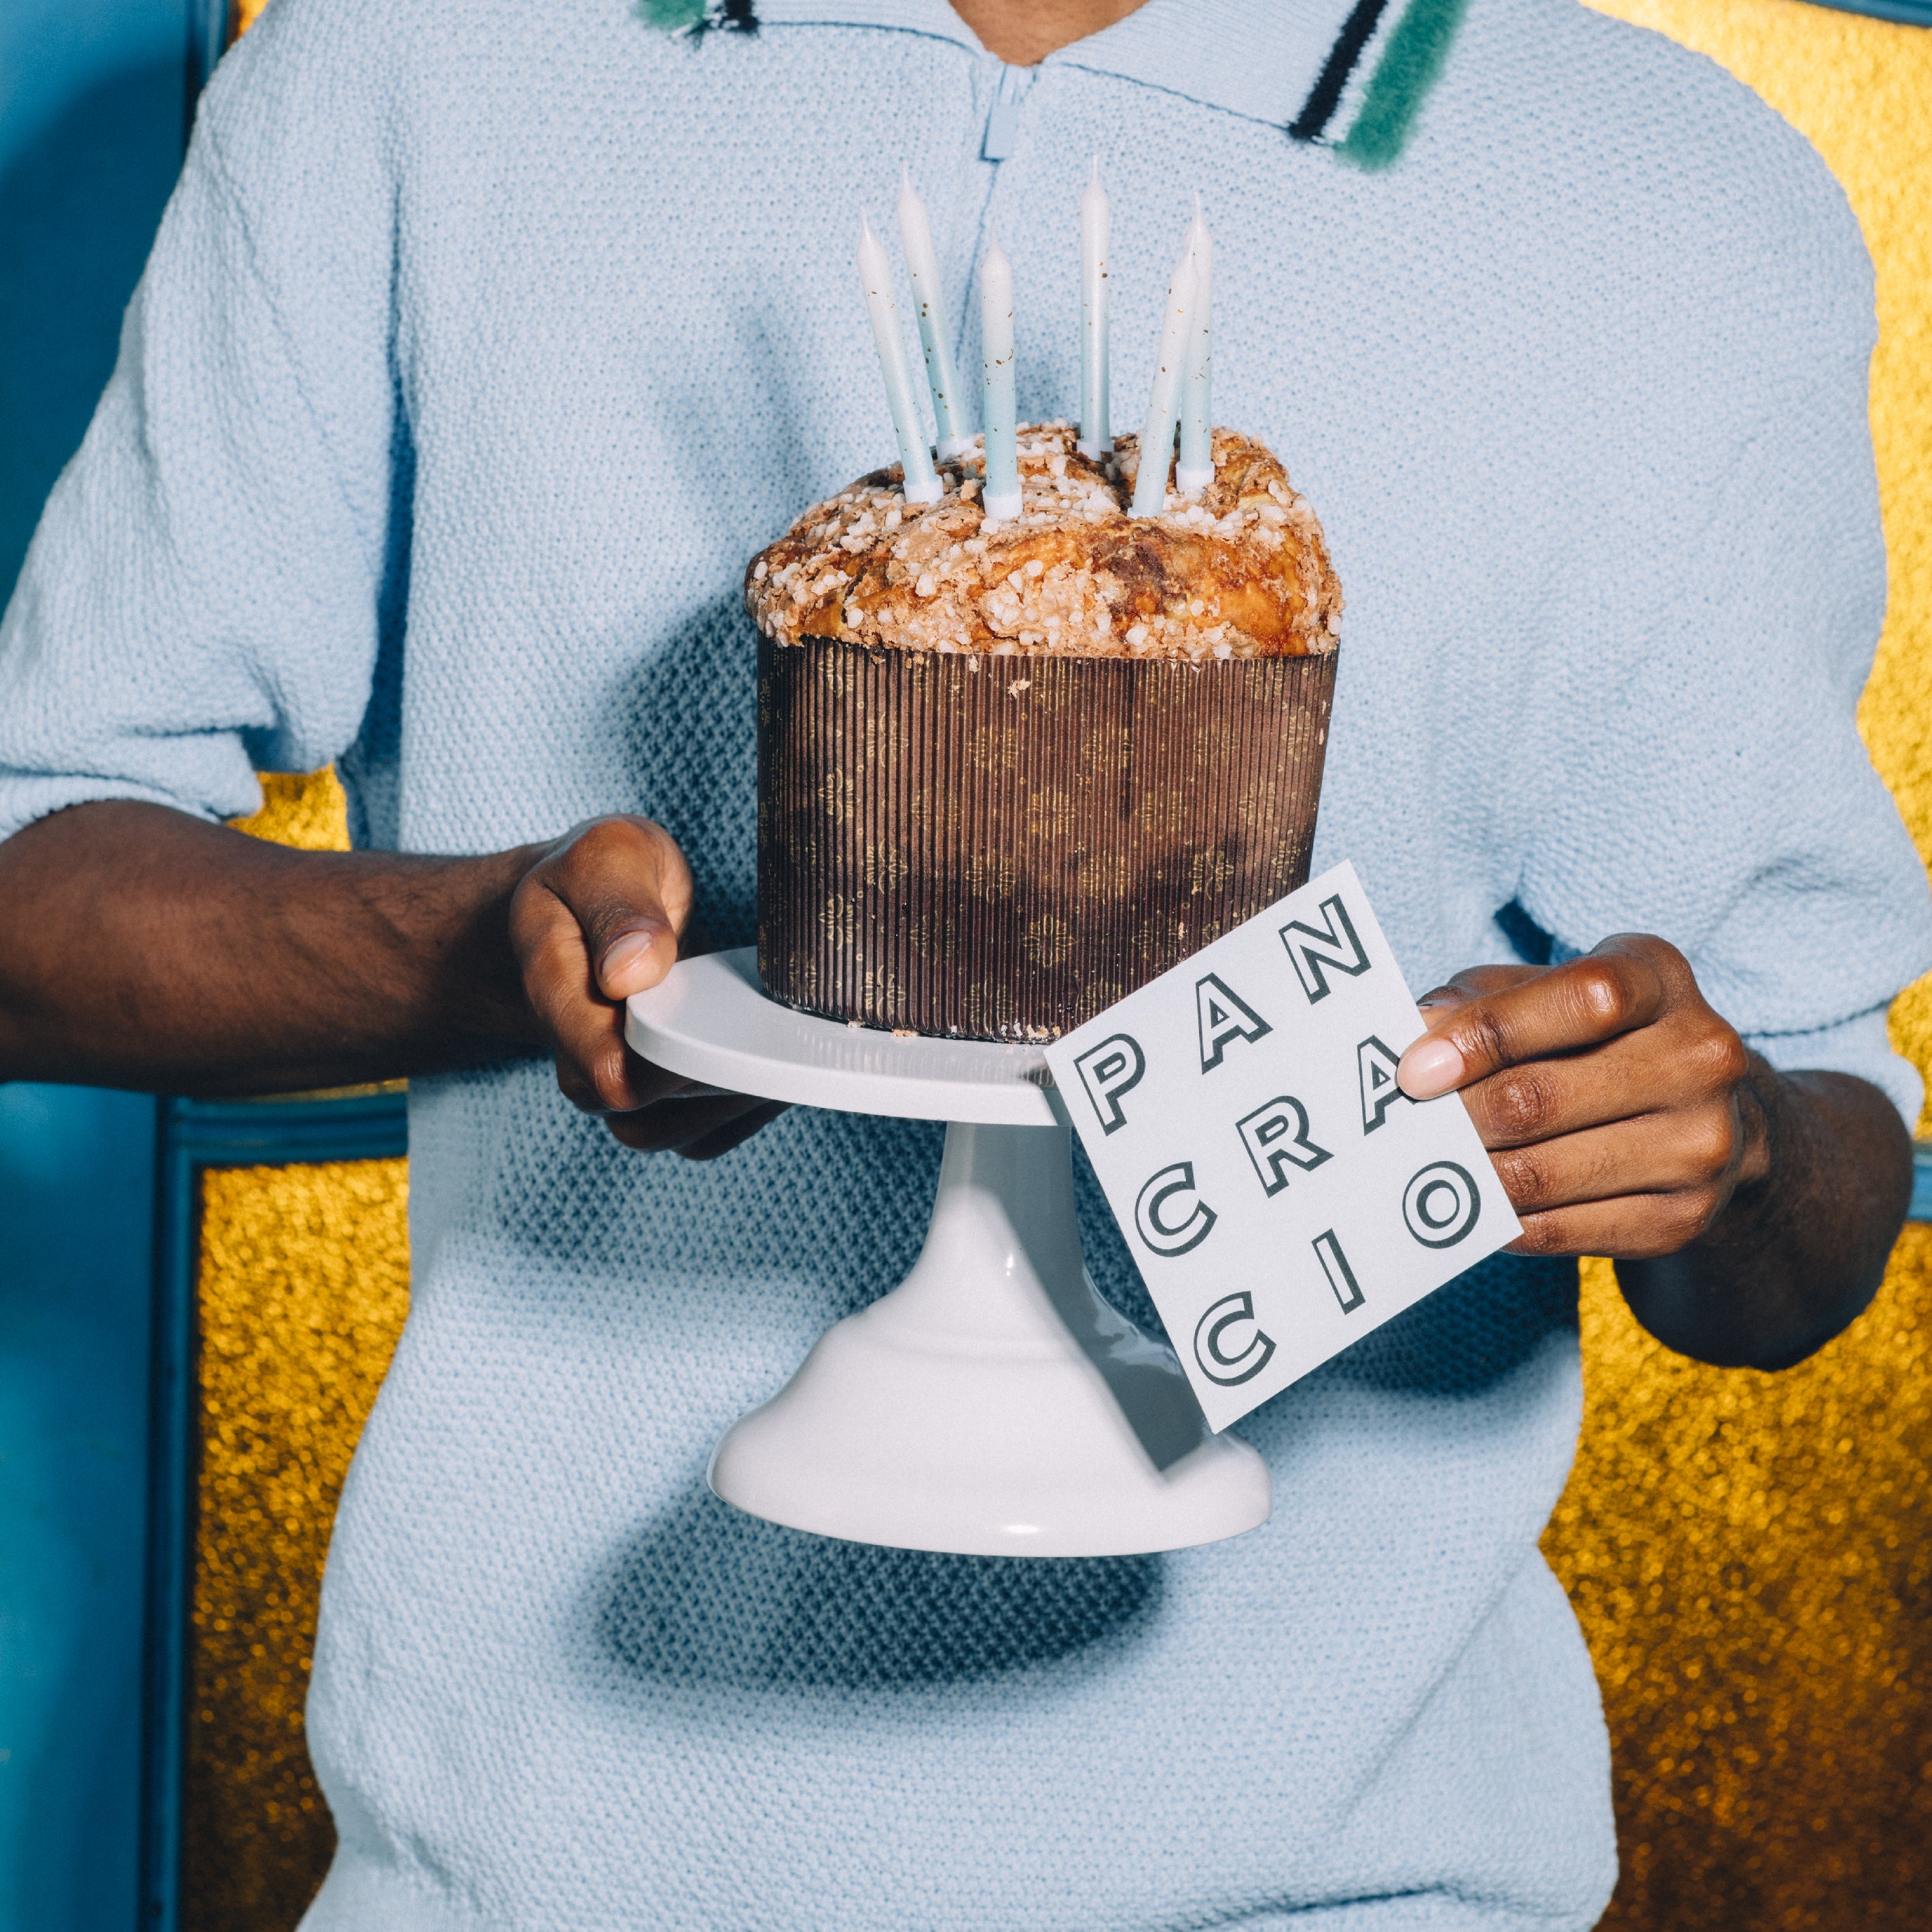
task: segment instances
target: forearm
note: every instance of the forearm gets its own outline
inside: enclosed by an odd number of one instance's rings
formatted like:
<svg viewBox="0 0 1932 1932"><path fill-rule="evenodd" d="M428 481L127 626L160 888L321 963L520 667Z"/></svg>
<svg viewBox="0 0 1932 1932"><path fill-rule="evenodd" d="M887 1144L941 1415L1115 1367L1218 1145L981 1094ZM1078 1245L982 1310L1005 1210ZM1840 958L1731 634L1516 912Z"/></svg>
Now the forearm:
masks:
<svg viewBox="0 0 1932 1932"><path fill-rule="evenodd" d="M526 1004L508 934L509 898L534 851L459 859L292 851L154 806L115 801L76 807L34 824L0 847L0 1078L70 1081L206 1095L295 1090L408 1075L542 1049L543 1037Z"/></svg>
<svg viewBox="0 0 1932 1932"><path fill-rule="evenodd" d="M1849 1076L1820 1072L1780 1075L1756 1057L1739 1096L1747 1141L1745 1175L1705 1235L1672 1256L1616 1262L1619 1283L1634 1312L1648 1330L1677 1352L1718 1365L1778 1369L1802 1360L1845 1328L1874 1297L1910 1200L1911 1144L1894 1106L1876 1087Z"/></svg>

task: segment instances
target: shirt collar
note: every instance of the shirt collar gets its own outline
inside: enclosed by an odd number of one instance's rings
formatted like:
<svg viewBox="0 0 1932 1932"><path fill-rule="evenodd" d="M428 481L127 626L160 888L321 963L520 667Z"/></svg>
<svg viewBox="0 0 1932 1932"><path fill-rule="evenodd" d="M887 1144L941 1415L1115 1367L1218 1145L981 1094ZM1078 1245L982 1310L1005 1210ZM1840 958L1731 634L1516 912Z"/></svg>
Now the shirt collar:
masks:
<svg viewBox="0 0 1932 1932"><path fill-rule="evenodd" d="M1144 0L1145 3L1114 26L1048 56L1042 70L1064 67L1122 78L1255 120L1286 128L1306 103L1355 7L1357 0ZM946 39L983 56L986 50L946 0L757 0L760 22L776 26L810 24L856 26L916 32Z"/></svg>

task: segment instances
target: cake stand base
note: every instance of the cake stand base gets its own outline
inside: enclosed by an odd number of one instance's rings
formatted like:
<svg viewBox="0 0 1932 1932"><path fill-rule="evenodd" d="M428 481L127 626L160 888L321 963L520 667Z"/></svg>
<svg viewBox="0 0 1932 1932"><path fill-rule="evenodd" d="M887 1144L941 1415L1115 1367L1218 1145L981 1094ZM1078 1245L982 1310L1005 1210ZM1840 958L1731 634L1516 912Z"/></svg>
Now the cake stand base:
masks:
<svg viewBox="0 0 1932 1932"><path fill-rule="evenodd" d="M886 1546L980 1555L1095 1556L1152 1552L1215 1541L1259 1526L1270 1514L1272 1494L1265 1464L1238 1437L1211 1435L1172 1352L1104 1302L1086 1275L1073 1212L1070 1128L1058 1117L1038 1050L863 1033L780 1008L762 995L747 952L681 962L662 987L632 1001L627 1036L638 1052L689 1077L778 1100L950 1121L931 1225L919 1261L899 1287L826 1332L782 1390L734 1425L713 1453L709 1480L719 1497L752 1514L805 1531Z"/></svg>

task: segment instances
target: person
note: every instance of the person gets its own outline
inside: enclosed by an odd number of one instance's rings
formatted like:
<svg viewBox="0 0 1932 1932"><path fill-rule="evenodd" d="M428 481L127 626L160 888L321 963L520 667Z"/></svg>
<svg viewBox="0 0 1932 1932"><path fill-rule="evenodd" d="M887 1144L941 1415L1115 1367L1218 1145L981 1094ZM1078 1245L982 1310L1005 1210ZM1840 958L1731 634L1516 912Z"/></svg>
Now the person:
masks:
<svg viewBox="0 0 1932 1932"><path fill-rule="evenodd" d="M1873 290L1856 225L1822 164L1779 118L1708 63L1562 0L758 0L695 22L676 4L279 0L216 75L93 427L50 501L0 640L0 1073L221 1095L410 1076L412 1312L348 1480L329 1556L308 1711L310 1750L340 1838L313 1932L685 1928L1584 1927L1614 1879L1606 1736L1587 1654L1537 1540L1564 1482L1580 1419L1576 1255L1607 1253L1639 1320L1703 1360L1774 1369L1839 1332L1873 1295L1906 1202L1918 1078L1887 1047L1886 1006L1932 952L1924 874L1853 724L1883 606L1883 560L1864 409ZM619 1004L688 950L753 932L752 656L739 573L802 505L884 460L890 445L850 257L860 204L890 196L904 161L927 194L958 317L989 228L1013 260L1022 412L1078 412L1078 196L1096 152L1113 196L1116 394L1148 380L1164 275L1198 188L1215 229L1218 413L1279 450L1323 518L1348 603L1316 866L1352 858L1412 984L1437 987L1401 1076L1412 1095L1461 1090L1521 1216L1523 1237L1247 1418L1276 1486L1272 1522L1233 1543L1156 1557L1033 1563L877 1550L806 1537L734 1513L704 1492L710 1444L783 1381L818 1332L904 1272L930 1197L937 1131L695 1092L624 1048ZM258 798L254 771L337 764L358 849L297 854L225 828ZM1084 1176L1084 1238L1103 1288L1148 1319L1132 1263Z"/></svg>

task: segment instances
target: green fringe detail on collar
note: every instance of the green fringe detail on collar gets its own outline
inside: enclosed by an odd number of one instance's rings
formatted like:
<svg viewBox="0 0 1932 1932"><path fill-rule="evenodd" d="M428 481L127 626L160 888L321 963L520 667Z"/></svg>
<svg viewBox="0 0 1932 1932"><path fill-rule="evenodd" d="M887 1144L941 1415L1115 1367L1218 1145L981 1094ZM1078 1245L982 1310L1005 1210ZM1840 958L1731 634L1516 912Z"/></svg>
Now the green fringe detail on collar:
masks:
<svg viewBox="0 0 1932 1932"><path fill-rule="evenodd" d="M1394 28L1371 80L1362 109L1337 150L1344 158L1367 170L1378 171L1394 165L1407 144L1420 106L1439 76L1467 6L1467 0L1414 0Z"/></svg>
<svg viewBox="0 0 1932 1932"><path fill-rule="evenodd" d="M706 22L709 0L636 0L634 11L637 17L653 28L674 34L688 32Z"/></svg>

